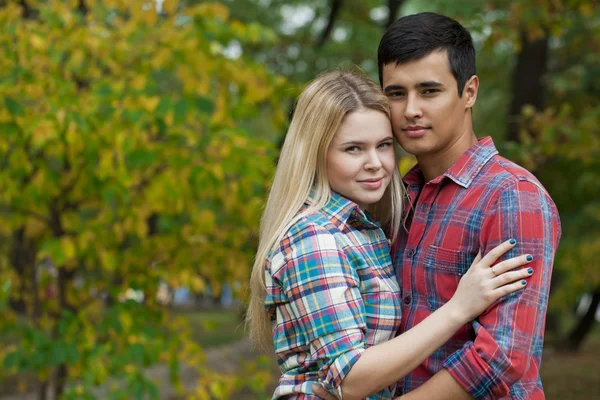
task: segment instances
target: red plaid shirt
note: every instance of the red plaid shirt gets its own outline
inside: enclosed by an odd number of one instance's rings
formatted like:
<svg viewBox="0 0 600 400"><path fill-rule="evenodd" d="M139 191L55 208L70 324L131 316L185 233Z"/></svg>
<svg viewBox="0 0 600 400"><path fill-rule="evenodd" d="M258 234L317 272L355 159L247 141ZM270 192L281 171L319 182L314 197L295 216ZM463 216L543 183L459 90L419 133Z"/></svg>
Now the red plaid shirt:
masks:
<svg viewBox="0 0 600 400"><path fill-rule="evenodd" d="M448 342L398 384L399 390L406 392L415 389L444 367L474 398L498 398L543 399L544 395L539 373L542 351L545 319L553 260L560 236L560 223L557 209L546 191L530 172L498 155L491 138L487 137L470 147L446 173L426 183L417 164L404 178L412 206L406 205L408 235L402 235L393 248L393 258L402 293L402 332L413 327L450 299L454 293L461 276L465 273L480 250L484 254L504 241L514 237L518 243L503 259L530 253L534 259L529 265L535 270L525 289L507 296L484 312L478 319L460 329Z"/></svg>

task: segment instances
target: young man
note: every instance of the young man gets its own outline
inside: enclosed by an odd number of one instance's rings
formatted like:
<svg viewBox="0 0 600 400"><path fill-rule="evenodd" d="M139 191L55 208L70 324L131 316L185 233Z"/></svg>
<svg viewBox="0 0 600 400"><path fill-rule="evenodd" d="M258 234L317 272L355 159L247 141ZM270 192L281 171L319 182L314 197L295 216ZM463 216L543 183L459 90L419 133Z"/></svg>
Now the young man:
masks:
<svg viewBox="0 0 600 400"><path fill-rule="evenodd" d="M450 299L460 279L480 250L484 254L503 241L515 238L518 245L504 257L530 253L534 273L525 289L494 304L476 320L465 326L449 341L399 383L398 390L404 399L545 399L539 374L548 297L553 260L560 236L560 223L557 209L545 189L529 171L499 156L491 137L477 139L472 126L472 109L476 101L479 83L475 68L475 52L469 32L456 21L438 14L422 13L401 18L389 27L380 42L378 56L380 83L390 102L392 126L396 138L406 151L416 156L418 163L404 178L409 198L405 211L407 232L392 247L392 254L402 294L402 332L413 327Z"/></svg>
<svg viewBox="0 0 600 400"><path fill-rule="evenodd" d="M499 156L490 136L477 140L472 124L472 109L476 101L479 83L475 68L475 52L469 32L456 21L438 14L422 13L401 18L388 28L381 40L378 51L379 75L383 90L390 100L391 116L394 133L401 146L417 158L418 164L404 178L411 204L406 208L409 232L394 244L392 252L402 293L402 331L410 329L450 299L461 277L479 251L485 254L497 244L514 237L518 244L506 257L518 254L532 254L534 274L525 289L496 303L471 324L466 326L398 385L405 398L431 399L494 398L543 399L544 393L539 374L548 297L553 260L560 236L559 216L553 201L538 180L527 170Z"/></svg>

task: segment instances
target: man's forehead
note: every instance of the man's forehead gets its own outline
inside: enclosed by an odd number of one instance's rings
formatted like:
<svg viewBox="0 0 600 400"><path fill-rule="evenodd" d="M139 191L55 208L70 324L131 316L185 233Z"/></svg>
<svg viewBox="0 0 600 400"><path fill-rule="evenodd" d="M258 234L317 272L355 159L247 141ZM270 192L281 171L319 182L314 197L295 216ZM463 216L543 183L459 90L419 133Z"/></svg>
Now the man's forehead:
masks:
<svg viewBox="0 0 600 400"><path fill-rule="evenodd" d="M443 81L453 77L450 67L446 50L432 53L422 58L398 64L395 61L385 64L382 69L382 81L385 87L386 82L391 80L404 82L412 85L416 82L435 81Z"/></svg>

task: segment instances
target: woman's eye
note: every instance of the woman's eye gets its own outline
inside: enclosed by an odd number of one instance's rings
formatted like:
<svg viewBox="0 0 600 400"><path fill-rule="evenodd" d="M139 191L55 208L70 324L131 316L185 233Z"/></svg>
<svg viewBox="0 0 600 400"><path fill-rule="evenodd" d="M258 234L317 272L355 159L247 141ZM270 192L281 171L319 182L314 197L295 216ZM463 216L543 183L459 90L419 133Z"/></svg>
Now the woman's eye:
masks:
<svg viewBox="0 0 600 400"><path fill-rule="evenodd" d="M386 143L382 143L378 146L381 148L387 148L391 146L392 144L388 142L384 142Z"/></svg>
<svg viewBox="0 0 600 400"><path fill-rule="evenodd" d="M346 152L353 153L357 152L359 149L359 147L357 146L351 146L346 149Z"/></svg>

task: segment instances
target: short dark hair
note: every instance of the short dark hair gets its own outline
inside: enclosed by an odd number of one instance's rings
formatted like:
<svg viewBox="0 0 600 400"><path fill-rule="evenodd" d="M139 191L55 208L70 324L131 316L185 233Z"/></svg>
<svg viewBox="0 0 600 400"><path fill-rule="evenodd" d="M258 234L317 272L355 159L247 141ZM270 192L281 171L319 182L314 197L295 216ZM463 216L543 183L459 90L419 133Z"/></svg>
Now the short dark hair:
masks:
<svg viewBox="0 0 600 400"><path fill-rule="evenodd" d="M470 33L456 21L448 17L435 13L425 12L400 18L387 29L380 42L378 49L378 67L380 84L383 84L383 66L394 61L397 65L423 58L435 51L443 50L447 51L450 69L457 82L459 98L461 97L466 81L476 73L475 51Z"/></svg>

